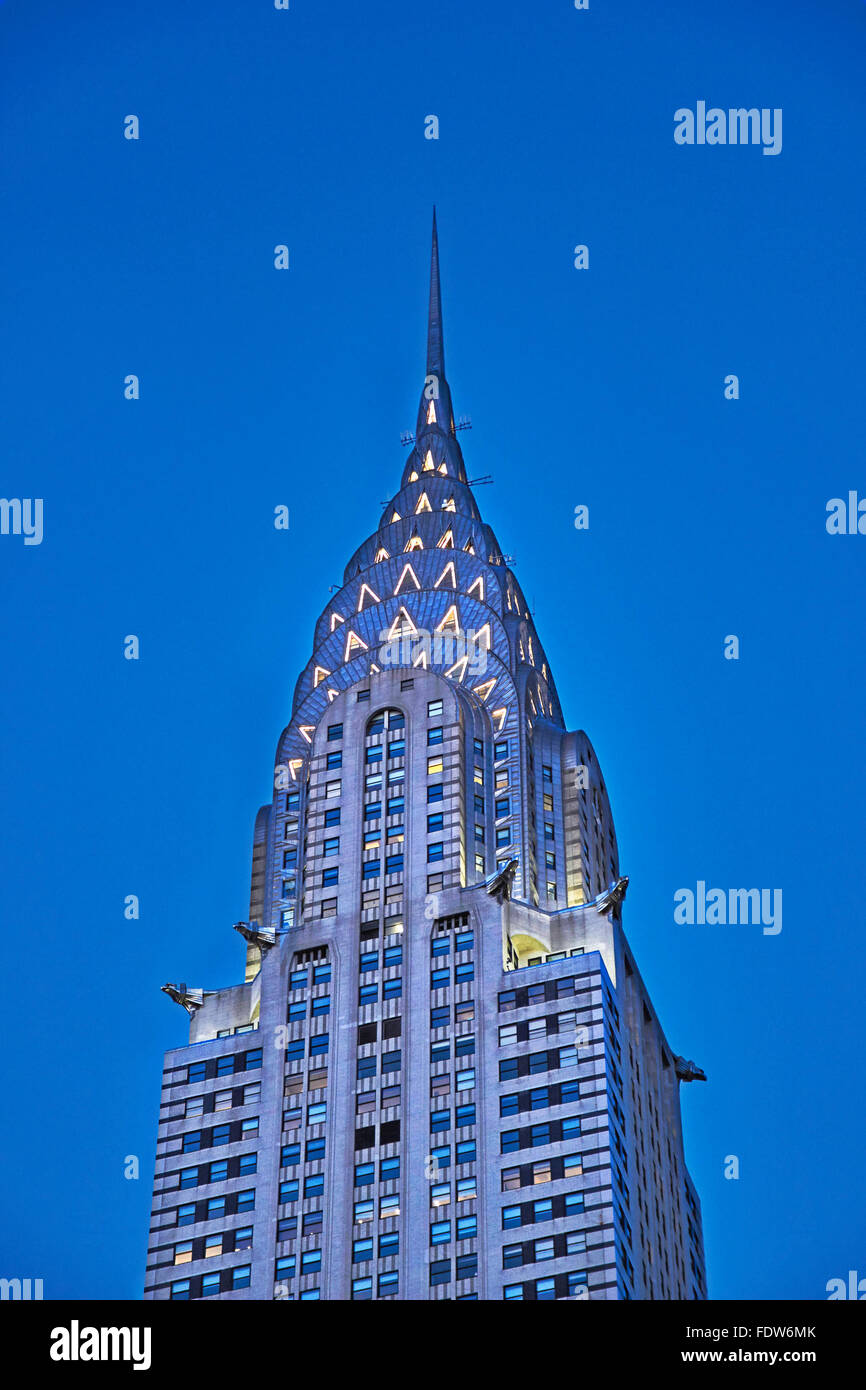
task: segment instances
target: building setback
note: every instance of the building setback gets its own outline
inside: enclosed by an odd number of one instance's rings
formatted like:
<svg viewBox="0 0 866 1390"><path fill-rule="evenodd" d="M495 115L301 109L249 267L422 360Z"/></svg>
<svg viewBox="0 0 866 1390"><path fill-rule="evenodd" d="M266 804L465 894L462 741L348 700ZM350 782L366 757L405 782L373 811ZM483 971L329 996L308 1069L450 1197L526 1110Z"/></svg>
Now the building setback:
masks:
<svg viewBox="0 0 866 1390"><path fill-rule="evenodd" d="M706 1292L700 1208L684 1159L678 1085L703 1073L672 1053L622 931L625 890L605 782L587 735L566 730L550 667L519 584L480 513L464 465L445 372L437 234L434 214L426 372L415 434L398 491L354 556L316 625L312 654L295 687L291 719L277 746L273 799L256 817L250 906L245 983L214 991L165 986L191 1016L190 1045L166 1053L145 1294L146 1299L704 1299Z"/></svg>

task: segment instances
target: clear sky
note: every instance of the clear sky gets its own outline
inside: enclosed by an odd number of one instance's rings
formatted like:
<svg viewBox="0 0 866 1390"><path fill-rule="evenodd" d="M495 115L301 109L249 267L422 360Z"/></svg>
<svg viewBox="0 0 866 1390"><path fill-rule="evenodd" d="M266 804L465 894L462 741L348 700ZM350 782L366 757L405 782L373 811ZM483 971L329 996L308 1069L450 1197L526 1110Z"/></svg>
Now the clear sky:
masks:
<svg viewBox="0 0 866 1390"><path fill-rule="evenodd" d="M863 446L865 4L861 0L595 1L582 13L568 0L379 0L375 5L249 0L1 3L0 8L3 496L45 499L42 545L0 535L3 835L0 845L4 1059L0 1275L44 1278L46 1297L141 1296L162 1051L186 1040L185 1015L158 991L165 979L213 988L242 979L243 944L230 925L247 914L252 831L318 612L398 482L422 380L431 204L438 205L447 361L470 476L494 475L477 497L531 600L569 725L590 733L608 783L629 891L623 923L673 1049L703 1066L710 1080L681 1088L689 1164L702 1199L711 1297L824 1297L827 1279L866 1269L863 1181L864 536L828 536L826 502L866 486ZM697 105L783 109L783 149L675 144L673 112ZM697 884L783 889L783 927L676 925L673 893ZM140 376L140 401L123 399L126 374ZM122 659L128 633L141 640L140 662ZM140 921L124 920L125 895L140 896ZM140 1180L123 1179L125 1155L140 1157ZM291 508L288 533L271 525L279 503ZM274 246L290 247L290 270L274 270ZM573 268L575 245L589 246L589 270ZM123 139L128 114L140 117L140 140ZM590 507L589 531L573 527L576 505ZM739 636L739 661L722 656L727 635ZM423 138L427 115L439 116L439 140ZM729 373L739 376L740 399L723 398ZM739 1157L740 1178L724 1179L726 1155Z"/></svg>

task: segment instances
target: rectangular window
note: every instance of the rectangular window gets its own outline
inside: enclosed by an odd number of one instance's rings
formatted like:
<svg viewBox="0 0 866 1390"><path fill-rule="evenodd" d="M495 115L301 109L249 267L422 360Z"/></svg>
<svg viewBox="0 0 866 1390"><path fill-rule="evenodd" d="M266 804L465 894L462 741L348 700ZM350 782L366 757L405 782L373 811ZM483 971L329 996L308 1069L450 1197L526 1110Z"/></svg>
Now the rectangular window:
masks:
<svg viewBox="0 0 866 1390"><path fill-rule="evenodd" d="M332 837L324 840L323 847L323 855L327 857L339 854L340 841L339 837Z"/></svg>
<svg viewBox="0 0 866 1390"><path fill-rule="evenodd" d="M332 799L339 798L341 794L341 779L337 779L326 782L325 787L325 795L326 799Z"/></svg>
<svg viewBox="0 0 866 1390"><path fill-rule="evenodd" d="M327 731L327 741L338 741L342 739L343 733L343 724L337 724L328 726Z"/></svg>
<svg viewBox="0 0 866 1390"><path fill-rule="evenodd" d="M445 1244L449 1244L451 1239L451 1225L450 1221L443 1221L432 1223L430 1229L430 1245Z"/></svg>
<svg viewBox="0 0 866 1390"><path fill-rule="evenodd" d="M340 768L342 764L342 751L335 751L327 754L326 766L328 770Z"/></svg>
<svg viewBox="0 0 866 1390"><path fill-rule="evenodd" d="M444 731L442 726L427 729L427 745L431 746L443 743Z"/></svg>
<svg viewBox="0 0 866 1390"><path fill-rule="evenodd" d="M444 857L444 842L435 842L427 845L427 863L441 861Z"/></svg>
<svg viewBox="0 0 866 1390"><path fill-rule="evenodd" d="M443 784L431 784L427 789L427 802L429 803L443 800Z"/></svg>
<svg viewBox="0 0 866 1390"><path fill-rule="evenodd" d="M366 804L364 810L364 820L373 820L378 819L381 815L381 801L373 801Z"/></svg>
<svg viewBox="0 0 866 1390"><path fill-rule="evenodd" d="M433 775L442 773L444 764L441 756L428 757L427 764L427 775Z"/></svg>
<svg viewBox="0 0 866 1390"><path fill-rule="evenodd" d="M499 741L494 744L494 759L497 761L504 759L508 757L508 740L502 740L504 741Z"/></svg>
<svg viewBox="0 0 866 1390"><path fill-rule="evenodd" d="M434 833L443 831L443 812L427 815L427 834Z"/></svg>
<svg viewBox="0 0 866 1390"><path fill-rule="evenodd" d="M322 871L321 878L321 886L333 886L337 884L339 880L339 867L331 867Z"/></svg>
<svg viewBox="0 0 866 1390"><path fill-rule="evenodd" d="M434 717L441 716L443 712L443 701L440 699L429 701L426 709L428 717Z"/></svg>

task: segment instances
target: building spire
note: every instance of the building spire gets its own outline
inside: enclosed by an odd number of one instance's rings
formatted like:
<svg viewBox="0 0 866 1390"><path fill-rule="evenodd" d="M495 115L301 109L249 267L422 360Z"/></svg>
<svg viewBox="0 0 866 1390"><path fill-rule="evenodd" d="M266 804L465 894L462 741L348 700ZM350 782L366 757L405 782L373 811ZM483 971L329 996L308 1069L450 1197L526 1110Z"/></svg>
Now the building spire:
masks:
<svg viewBox="0 0 866 1390"><path fill-rule="evenodd" d="M427 360L427 376L434 375L441 379L445 377L443 331L436 210L434 205L433 214L428 321Z"/></svg>
<svg viewBox="0 0 866 1390"><path fill-rule="evenodd" d="M436 209L433 213L427 339L426 376L420 399L414 441L415 446L404 470L401 488L414 481L423 473L435 472L439 476L450 476L466 483L465 467L456 434L450 391L445 375L442 306Z"/></svg>

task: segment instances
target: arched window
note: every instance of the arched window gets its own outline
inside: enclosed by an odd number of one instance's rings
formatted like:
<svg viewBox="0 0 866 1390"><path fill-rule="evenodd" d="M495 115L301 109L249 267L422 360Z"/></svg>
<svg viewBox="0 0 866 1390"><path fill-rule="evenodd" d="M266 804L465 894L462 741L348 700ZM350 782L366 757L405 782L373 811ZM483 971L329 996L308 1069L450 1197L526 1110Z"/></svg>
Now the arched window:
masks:
<svg viewBox="0 0 866 1390"><path fill-rule="evenodd" d="M405 718L403 712L395 708L387 708L374 713L367 723L366 732L368 736L382 732L386 728L393 730L405 727Z"/></svg>

